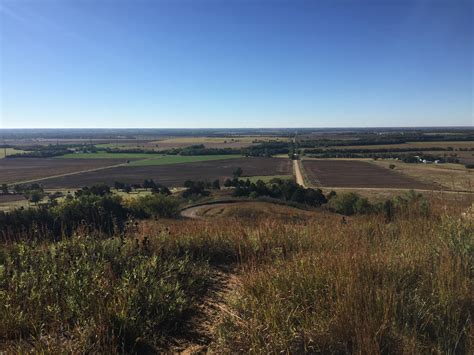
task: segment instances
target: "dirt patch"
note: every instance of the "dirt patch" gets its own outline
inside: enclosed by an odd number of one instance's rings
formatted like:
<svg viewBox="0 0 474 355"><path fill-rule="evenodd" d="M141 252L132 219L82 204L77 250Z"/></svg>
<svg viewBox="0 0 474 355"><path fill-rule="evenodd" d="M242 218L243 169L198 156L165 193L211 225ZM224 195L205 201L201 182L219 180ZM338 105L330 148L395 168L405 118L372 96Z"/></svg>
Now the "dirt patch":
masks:
<svg viewBox="0 0 474 355"><path fill-rule="evenodd" d="M265 158L239 158L235 159L222 160L155 166L123 166L104 170L85 173L45 180L42 182L45 187L50 188L76 188L101 183L105 183L112 186L116 180L127 183L143 183L144 179L152 179L167 186L182 186L186 180L195 180L212 181L218 178L222 183L226 178L231 178L233 173L237 167L242 167L244 175L252 176L259 175L289 175L292 171L291 161L287 159Z"/></svg>
<svg viewBox="0 0 474 355"><path fill-rule="evenodd" d="M325 187L349 187L372 188L391 188L436 189L436 186L416 180L402 174L367 162L348 160L304 160L303 165L304 171L313 185Z"/></svg>

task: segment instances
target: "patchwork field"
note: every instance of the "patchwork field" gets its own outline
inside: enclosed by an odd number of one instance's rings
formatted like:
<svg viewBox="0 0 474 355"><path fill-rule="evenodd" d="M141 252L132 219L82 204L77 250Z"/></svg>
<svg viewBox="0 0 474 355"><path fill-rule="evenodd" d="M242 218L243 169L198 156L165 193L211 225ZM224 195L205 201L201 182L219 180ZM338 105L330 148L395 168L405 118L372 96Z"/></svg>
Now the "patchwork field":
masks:
<svg viewBox="0 0 474 355"><path fill-rule="evenodd" d="M177 164L141 166L124 166L96 171L55 178L42 181L42 184L47 188L76 188L101 183L112 185L117 181L128 183L142 183L144 179L153 179L158 182L167 186L182 186L185 180L198 180L211 181L218 179L222 182L226 179L232 177L232 173L239 167L243 169L243 175L248 176L279 175L292 175L292 169L291 161L287 159L259 158L234 158L236 159L206 161Z"/></svg>
<svg viewBox="0 0 474 355"><path fill-rule="evenodd" d="M397 172L364 161L348 160L304 160L303 163L304 172L312 185L324 187L347 187L370 188L402 188L425 189L434 189L435 186L414 179Z"/></svg>
<svg viewBox="0 0 474 355"><path fill-rule="evenodd" d="M81 171L85 171L95 169L126 163L126 159L67 159L45 158L9 158L0 160L0 184L5 183L15 183L65 174Z"/></svg>

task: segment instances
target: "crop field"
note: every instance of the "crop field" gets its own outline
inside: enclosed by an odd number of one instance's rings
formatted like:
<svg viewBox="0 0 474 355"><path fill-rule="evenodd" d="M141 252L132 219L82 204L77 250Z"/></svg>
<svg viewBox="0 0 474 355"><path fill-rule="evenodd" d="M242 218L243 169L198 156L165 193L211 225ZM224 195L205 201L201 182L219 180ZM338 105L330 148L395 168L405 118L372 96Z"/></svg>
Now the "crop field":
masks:
<svg viewBox="0 0 474 355"><path fill-rule="evenodd" d="M145 153L116 153L100 152L95 153L76 153L66 154L62 156L57 157L56 159L140 159L149 158L159 157L163 156L159 154Z"/></svg>
<svg viewBox="0 0 474 355"><path fill-rule="evenodd" d="M243 157L240 155L203 155L191 156L169 155L162 155L155 158L139 160L131 163L131 166L151 166L162 165L177 164L208 161L219 160L233 159Z"/></svg>
<svg viewBox="0 0 474 355"><path fill-rule="evenodd" d="M474 192L474 170L465 168L465 167L459 164L409 164L398 161L382 160L377 160L372 163L383 167L388 168L390 164L395 164L395 172L399 172L425 183L438 186L442 189L460 191L465 191Z"/></svg>
<svg viewBox="0 0 474 355"><path fill-rule="evenodd" d="M125 159L68 159L46 158L9 158L0 160L0 183L15 183L65 174L94 169L126 163Z"/></svg>
<svg viewBox="0 0 474 355"><path fill-rule="evenodd" d="M20 149L10 148L0 148L0 159L2 159L6 157L4 156L9 156L11 155L25 153L25 151Z"/></svg>
<svg viewBox="0 0 474 355"><path fill-rule="evenodd" d="M261 158L242 158L205 161L190 163L157 165L141 166L124 166L96 171L55 178L42 181L43 185L47 188L76 188L101 183L112 185L117 181L128 183L141 183L146 179L152 179L167 186L182 186L185 180L196 180L211 181L218 179L222 182L228 178L232 178L232 174L238 167L242 168L244 176L281 175L292 175L292 169L291 161L287 159Z"/></svg>
<svg viewBox="0 0 474 355"><path fill-rule="evenodd" d="M421 142L410 142L398 144L365 145L339 146L332 146L341 149L387 149L394 148L392 149L405 148L412 148L415 150L417 150L434 147L446 148L451 147L454 149L465 148L474 148L474 141L423 141ZM437 153L442 153L441 151Z"/></svg>
<svg viewBox="0 0 474 355"><path fill-rule="evenodd" d="M435 189L433 185L419 181L415 179L379 166L366 162L358 160L304 160L303 165L304 171L312 185L324 187L346 187L369 188L392 188Z"/></svg>
<svg viewBox="0 0 474 355"><path fill-rule="evenodd" d="M22 146L36 146L61 145L87 145L91 144L98 145L103 144L124 145L131 144L135 145L140 144L145 144L151 140L149 139L144 140L138 139L124 139L93 138L70 138L72 139L64 138L33 138L25 138L23 139L5 139L4 142L9 145L21 147Z"/></svg>
<svg viewBox="0 0 474 355"><path fill-rule="evenodd" d="M236 149L248 147L255 144L271 141L288 141L288 138L284 137L266 136L244 136L222 137L178 137L150 142L149 145L157 146L159 150L188 147L188 146L201 144L208 148L234 148Z"/></svg>

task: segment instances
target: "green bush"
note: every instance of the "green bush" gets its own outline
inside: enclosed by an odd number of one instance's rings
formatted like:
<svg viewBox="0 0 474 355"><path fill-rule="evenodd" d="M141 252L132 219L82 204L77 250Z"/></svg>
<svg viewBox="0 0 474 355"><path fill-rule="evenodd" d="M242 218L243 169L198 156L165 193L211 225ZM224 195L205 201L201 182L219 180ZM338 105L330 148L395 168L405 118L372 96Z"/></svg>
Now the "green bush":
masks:
<svg viewBox="0 0 474 355"><path fill-rule="evenodd" d="M15 339L19 345L21 339L38 338L46 334L75 339L75 342L65 342L56 350L82 353L91 348L101 352L134 352L145 346L158 346L166 335L171 334L186 315L195 305L195 298L202 295L206 287L207 263L191 260L184 256L162 256L152 248L147 240L142 241L113 238L102 240L92 237L77 237L44 247L40 245L18 243L1 259L0 272L0 339ZM72 348L64 349L65 344L69 344Z"/></svg>
<svg viewBox="0 0 474 355"><path fill-rule="evenodd" d="M159 217L170 218L178 217L179 213L178 202L174 198L161 194L154 194L140 197L136 199L131 200L127 205L130 212L134 217L141 218Z"/></svg>

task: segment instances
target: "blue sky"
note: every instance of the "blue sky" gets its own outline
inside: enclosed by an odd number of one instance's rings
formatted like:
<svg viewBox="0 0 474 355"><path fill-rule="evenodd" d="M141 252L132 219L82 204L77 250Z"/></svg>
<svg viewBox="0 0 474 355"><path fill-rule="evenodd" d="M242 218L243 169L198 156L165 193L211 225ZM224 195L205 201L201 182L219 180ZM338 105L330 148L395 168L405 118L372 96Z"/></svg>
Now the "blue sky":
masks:
<svg viewBox="0 0 474 355"><path fill-rule="evenodd" d="M1 0L0 5L0 86L1 94L0 128L89 127L197 128L202 127L337 127L473 125L473 2L469 0L352 0L302 1L296 0L158 0L154 1L72 0Z"/></svg>

